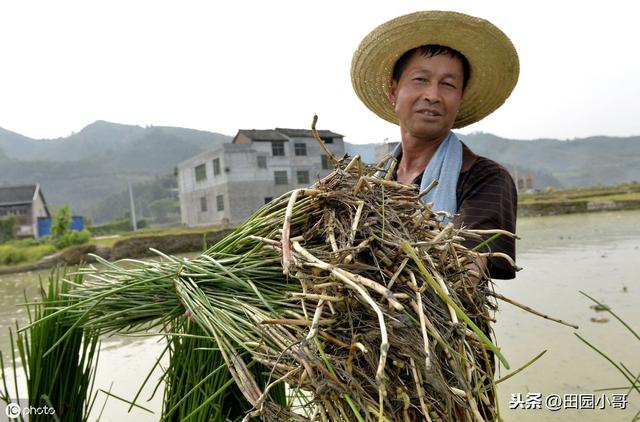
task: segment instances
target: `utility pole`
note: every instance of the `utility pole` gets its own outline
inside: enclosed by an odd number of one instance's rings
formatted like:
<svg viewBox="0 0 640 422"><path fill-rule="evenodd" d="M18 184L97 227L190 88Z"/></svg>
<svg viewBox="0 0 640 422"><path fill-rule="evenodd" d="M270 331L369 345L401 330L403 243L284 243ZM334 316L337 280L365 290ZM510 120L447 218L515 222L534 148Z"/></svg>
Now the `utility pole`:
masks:
<svg viewBox="0 0 640 422"><path fill-rule="evenodd" d="M137 231L137 226L135 210L132 187L131 182L128 182L129 195L130 201L130 212L132 223L133 231Z"/></svg>

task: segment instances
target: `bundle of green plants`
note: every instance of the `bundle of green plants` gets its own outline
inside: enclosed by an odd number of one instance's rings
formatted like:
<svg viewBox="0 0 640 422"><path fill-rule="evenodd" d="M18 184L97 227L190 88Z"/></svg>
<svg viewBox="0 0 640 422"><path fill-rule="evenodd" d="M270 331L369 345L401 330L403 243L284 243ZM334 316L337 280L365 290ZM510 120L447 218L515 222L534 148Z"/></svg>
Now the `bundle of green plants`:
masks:
<svg viewBox="0 0 640 422"><path fill-rule="evenodd" d="M12 398L27 398L29 402L20 404L38 409L54 409L50 411L38 413L32 412L29 416L29 421L87 421L96 398L93 387L99 352L98 332L80 327L77 316L64 311L77 301L69 296L71 284L64 282L65 273L61 270L53 270L46 285L40 282L41 297L39 302L31 303L24 299L31 326L25 331L20 331L16 324L16 333L9 329L10 344L12 348L10 360L6 359L0 351L0 365L2 373L2 388L0 388L0 399L8 404ZM21 365L26 379L26 392L21 390L18 381L19 364ZM76 275L74 281L77 286L82 284L82 275ZM4 367L9 361L11 366Z"/></svg>
<svg viewBox="0 0 640 422"><path fill-rule="evenodd" d="M198 326L187 319L179 319L169 332L167 348L169 355L169 364L159 381L164 383L164 399L161 419L169 421L240 421L251 408L235 384L227 366L214 341ZM262 386L267 384L268 369L261 365L254 363L252 372ZM272 390L271 395L273 399L285 406L286 402L284 386L280 385Z"/></svg>
<svg viewBox="0 0 640 422"><path fill-rule="evenodd" d="M265 420L399 421L416 420L492 420L499 417L491 359L495 355L508 369L508 363L497 346L487 337L490 310L494 308L490 284L478 283L469 265L481 256L505 256L475 252L461 245L465 238L510 234L499 231L473 231L441 223L443 215L421 201L417 187L389 180L390 172L380 178L380 166L365 166L358 157L335 160L333 172L309 188L292 191L264 206L231 234L194 259L177 258L156 251L160 258L155 261L124 260L116 263L98 259L103 266L81 270L87 281L69 292L77 303L66 310L84 318L85 327L105 333L145 332L159 327L169 332L177 321L192 321L212 346L210 359L222 358L232 379L248 404L246 418L259 417ZM176 344L172 360L188 356L196 345ZM273 397L272 390L286 383L289 394L285 405ZM220 406L217 393L227 388L228 381L214 393L206 392L213 406ZM268 369L266 381L255 376L257 363ZM210 373L219 360L205 371Z"/></svg>

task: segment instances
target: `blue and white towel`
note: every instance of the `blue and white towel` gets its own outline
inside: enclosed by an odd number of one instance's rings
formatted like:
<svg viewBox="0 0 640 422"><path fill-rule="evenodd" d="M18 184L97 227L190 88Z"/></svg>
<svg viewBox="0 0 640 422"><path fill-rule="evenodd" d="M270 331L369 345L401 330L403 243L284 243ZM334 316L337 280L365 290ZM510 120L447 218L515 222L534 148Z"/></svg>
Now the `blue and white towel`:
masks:
<svg viewBox="0 0 640 422"><path fill-rule="evenodd" d="M429 186L436 179L439 184L426 195L421 198L424 203L432 202L434 211L445 211L452 216L457 213L457 202L456 189L458 180L462 165L462 159L463 151L461 142L452 131L448 135L440 145L426 167L423 173L420 185L421 192ZM401 142L392 153L392 157L397 158L401 156L402 152ZM384 165L387 170L391 164L391 159ZM446 223L450 220L445 218L442 222Z"/></svg>

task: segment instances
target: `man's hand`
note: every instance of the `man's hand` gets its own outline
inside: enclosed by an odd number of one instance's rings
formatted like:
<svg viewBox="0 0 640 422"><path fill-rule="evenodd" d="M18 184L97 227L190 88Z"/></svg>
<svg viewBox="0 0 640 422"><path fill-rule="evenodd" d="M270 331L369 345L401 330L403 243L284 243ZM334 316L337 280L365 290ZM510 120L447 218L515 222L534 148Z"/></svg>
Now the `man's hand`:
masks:
<svg viewBox="0 0 640 422"><path fill-rule="evenodd" d="M478 256L475 260L471 262L466 265L466 269L468 270L469 279L472 287L477 288L479 285L481 280L486 277L487 271L488 261L487 257L483 256Z"/></svg>

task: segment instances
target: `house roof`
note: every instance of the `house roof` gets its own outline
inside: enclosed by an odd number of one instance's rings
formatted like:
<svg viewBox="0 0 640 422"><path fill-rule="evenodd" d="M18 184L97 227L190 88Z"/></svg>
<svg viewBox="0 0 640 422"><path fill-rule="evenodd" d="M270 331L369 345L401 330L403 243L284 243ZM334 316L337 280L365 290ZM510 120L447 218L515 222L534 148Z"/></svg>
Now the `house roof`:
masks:
<svg viewBox="0 0 640 422"><path fill-rule="evenodd" d="M299 138L304 137L309 138L313 137L311 130L303 129L281 128L277 128L275 129L258 130L254 129L240 129L236 137L237 139L238 134L243 134L254 141L288 141L291 137L295 137ZM341 138L344 136L328 130L319 130L318 133L321 138Z"/></svg>
<svg viewBox="0 0 640 422"><path fill-rule="evenodd" d="M277 131L287 136L292 137L312 137L312 131L307 129L278 128L276 128L276 132ZM333 132L329 130L318 130L318 133L321 138L342 138L343 135Z"/></svg>
<svg viewBox="0 0 640 422"><path fill-rule="evenodd" d="M37 196L40 196L47 216L51 215L43 194L38 183L35 185L9 186L0 187L0 207L3 206L18 205L31 204L36 200Z"/></svg>
<svg viewBox="0 0 640 422"><path fill-rule="evenodd" d="M38 190L38 185L23 185L21 186L12 186L0 187L0 206L4 205L15 204L19 204L30 203L34 200Z"/></svg>
<svg viewBox="0 0 640 422"><path fill-rule="evenodd" d="M251 129L252 130L244 129L238 130L238 134L242 133L254 141L273 141L275 140L286 141L289 139L284 135L276 130L269 129L265 130L261 130Z"/></svg>

